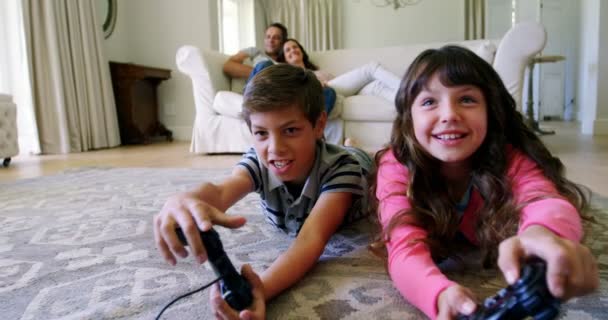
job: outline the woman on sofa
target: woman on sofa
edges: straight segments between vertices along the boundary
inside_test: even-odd
[[[380,63],[373,61],[336,77],[328,73],[321,70],[314,64],[310,61],[308,55],[300,43],[294,39],[288,39],[283,45],[283,49],[279,54],[277,61],[299,66],[313,71],[325,88],[333,89],[333,99],[335,102],[335,92],[344,96],[350,96],[360,93],[366,95],[371,95],[380,97],[392,102],[395,98],[398,89],[400,84],[400,78],[384,68]]]
[[[279,53],[277,60],[278,63],[286,63],[300,67],[304,69],[312,70],[323,86],[323,90],[325,105],[325,109],[328,115],[332,112],[336,99],[336,91],[332,88],[327,86],[327,81],[333,77],[325,72],[320,71],[318,67],[310,61],[308,54],[297,40],[290,38],[285,41],[282,48]],[[263,69],[273,64],[268,61],[264,61],[255,65],[247,81],[248,82],[258,73]]]
[[[296,39],[291,38],[286,40],[277,58],[277,62],[282,63],[287,63],[301,67],[305,69],[313,70],[315,74],[324,87],[324,95],[327,113],[329,114],[334,106],[336,98],[336,93],[346,96],[351,96],[357,94],[377,96],[392,102],[395,98],[401,79],[383,67],[377,61],[372,61],[362,66],[336,77],[319,69],[315,64],[311,62],[308,55],[303,47]],[[263,69],[272,64],[268,62],[260,62],[254,68],[250,76],[248,81],[256,74]]]
[[[362,66],[336,77],[328,73],[321,70],[314,64],[310,61],[308,55],[300,43],[294,39],[288,39],[283,45],[283,49],[279,54],[277,61],[299,66],[313,71],[325,88],[331,88],[334,92],[334,101],[336,92],[344,96],[352,96],[360,92],[365,95],[371,95],[380,97],[392,102],[395,98],[400,82],[400,78],[384,68],[377,61],[372,61]]]

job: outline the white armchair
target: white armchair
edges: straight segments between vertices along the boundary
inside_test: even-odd
[[[16,111],[16,107],[12,100],[11,96],[0,94],[0,159],[3,159],[3,166],[7,166],[10,164],[11,158],[19,153],[18,143]]]

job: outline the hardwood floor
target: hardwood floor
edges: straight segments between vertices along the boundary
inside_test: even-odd
[[[115,167],[183,167],[206,168],[230,168],[240,159],[240,155],[196,155],[189,153],[189,142],[176,141],[171,143],[162,142],[145,145],[122,146],[120,147],[87,152],[58,155],[43,155],[39,156],[27,155],[21,155],[14,158],[8,168],[0,168],[0,181],[13,180],[57,173],[70,168],[92,166]]]
[[[189,153],[189,142],[174,142],[172,143],[156,143],[148,145],[130,146],[80,153],[61,155],[46,155],[40,156],[22,155],[15,157],[8,168],[0,168],[0,181],[8,181],[58,173],[69,168],[88,166],[133,167],[185,167],[208,168],[230,168],[240,159],[240,155],[194,155]],[[567,169],[567,174],[570,179],[589,187],[594,191],[604,196],[608,196],[608,136],[592,136],[580,134],[577,125],[573,123],[557,122],[552,122],[544,124],[556,130],[556,135],[542,136],[543,140],[554,154],[560,157]]]

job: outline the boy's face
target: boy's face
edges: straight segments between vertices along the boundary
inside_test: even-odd
[[[255,112],[250,115],[251,127],[254,143],[254,147],[263,164],[282,181],[299,184],[305,182],[312,168],[315,159],[316,141],[322,138],[326,120],[326,116],[323,112],[314,127],[300,109],[296,105],[285,108],[266,112]]]

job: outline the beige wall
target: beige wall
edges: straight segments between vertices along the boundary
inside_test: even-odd
[[[118,0],[118,19],[114,33],[104,42],[107,59],[111,61],[126,62],[168,69],[172,72],[171,79],[162,82],[159,87],[159,115],[161,122],[172,130],[177,140],[190,140],[192,125],[195,113],[191,83],[189,79],[178,71],[175,62],[175,55],[177,50],[181,45],[190,44],[203,49],[217,49],[216,0],[182,0],[176,1],[154,0]]]
[[[127,2],[123,0],[119,0],[117,3],[117,19],[114,30],[110,37],[106,39],[104,43],[105,47],[106,57],[111,61],[129,61],[128,42],[128,28],[127,24],[129,17],[126,6]],[[104,1],[97,1],[98,5],[98,11],[105,11],[107,6],[103,5]],[[105,17],[103,12],[100,12],[100,22],[103,24]]]
[[[430,42],[457,41],[464,41],[464,1],[424,0],[415,5],[407,6],[396,10],[391,7],[377,7],[373,5],[371,0],[343,0],[343,13],[341,18],[344,34],[343,42],[344,48],[362,48],[377,47]],[[383,1],[375,1],[379,3]]]
[[[598,93],[598,97],[597,112],[594,127],[594,133],[597,134],[608,135],[608,90],[605,89],[608,88],[608,62],[606,54],[608,51],[608,2],[604,1],[601,1],[599,13],[599,40],[598,63],[599,64],[598,71],[599,71],[598,78],[597,88],[601,88]]]
[[[608,134],[608,92],[604,89],[608,87],[608,63],[604,58],[608,48],[608,3],[598,0],[582,0],[581,5],[581,47],[579,66],[579,85],[578,90],[581,125],[582,132],[586,134]]]

